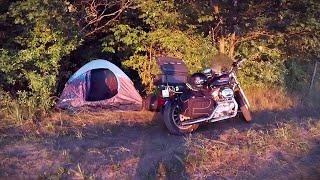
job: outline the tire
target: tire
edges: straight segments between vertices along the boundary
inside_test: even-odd
[[[153,111],[151,104],[152,104],[152,97],[153,99],[152,95],[148,95],[144,100],[144,109],[149,111]]]
[[[251,113],[247,105],[243,105],[240,107],[241,113],[241,119],[242,119],[247,122],[250,122],[252,119]]]
[[[199,126],[199,124],[197,124],[185,126],[178,125],[175,121],[180,120],[179,115],[180,114],[179,110],[179,106],[175,103],[168,102],[165,106],[163,110],[163,118],[166,126],[170,133],[176,135],[182,135],[190,133],[197,129]],[[176,119],[177,118],[179,119]],[[175,119],[177,120],[174,120]]]
[[[236,91],[235,93],[235,97],[238,104],[239,104],[241,113],[240,116],[241,119],[247,122],[250,122],[252,120],[252,116],[248,106],[245,101],[243,96],[242,95],[240,91]]]

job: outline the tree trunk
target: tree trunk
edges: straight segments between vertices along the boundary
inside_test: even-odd
[[[221,53],[225,53],[225,39],[226,38],[222,37],[219,39],[219,52]]]
[[[220,11],[219,6],[219,0],[211,0],[210,3],[210,5],[212,9],[212,15],[214,16],[214,20],[212,24],[211,31],[211,36],[213,45],[214,44],[218,44],[219,46],[218,48],[219,52],[224,52],[224,39],[220,39],[221,33],[220,35],[221,31],[220,27],[221,17],[219,15]]]
[[[148,70],[150,78],[150,83],[148,88],[148,92],[151,92],[153,85],[153,78],[151,73],[151,69],[152,57],[152,49],[153,43],[151,43],[149,51],[149,59]]]
[[[235,43],[236,39],[235,32],[233,32],[230,37],[229,48],[229,57],[233,58],[234,54],[235,47]]]
[[[310,93],[313,87],[316,74],[318,63],[318,61],[316,61],[314,68],[314,69],[311,82],[309,89],[309,93]]]

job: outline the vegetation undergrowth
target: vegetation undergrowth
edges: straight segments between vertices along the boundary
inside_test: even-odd
[[[226,131],[221,135],[213,139],[209,139],[203,135],[197,135],[186,138],[186,144],[188,151],[185,161],[188,165],[189,173],[197,177],[205,177],[214,169],[213,174],[217,177],[224,177],[228,176],[237,177],[245,177],[249,178],[256,177],[255,173],[261,170],[267,169],[277,164],[283,165],[297,161],[295,158],[302,158],[312,151],[316,146],[315,140],[319,140],[320,132],[320,124],[319,120],[310,119],[306,119],[301,121],[295,121],[273,124],[263,127],[256,127],[241,131],[234,129],[230,129]],[[268,173],[268,177],[275,177],[276,169],[270,169]],[[303,177],[309,176],[302,170],[298,174]],[[291,174],[287,174],[288,177],[292,177]]]
[[[319,32],[320,25],[318,19],[320,4],[316,0],[304,1],[289,0],[283,1],[270,1],[264,0],[258,3],[254,1],[233,3],[229,1],[191,1],[113,0],[105,4],[100,4],[93,0],[76,2],[55,0],[49,1],[36,0],[16,1],[0,1],[0,88],[11,96],[12,100],[17,100],[15,107],[33,102],[31,109],[42,109],[46,111],[54,106],[54,97],[59,96],[66,81],[75,70],[93,58],[105,58],[122,67],[135,82],[141,92],[151,92],[154,78],[158,71],[155,61],[157,56],[171,56],[183,59],[191,73],[211,66],[212,57],[218,52],[226,54],[232,58],[239,55],[248,59],[242,69],[238,73],[240,81],[244,87],[256,86],[265,87],[270,85],[290,90],[301,90],[310,84],[314,64],[319,58]],[[99,12],[103,6],[104,11]]]

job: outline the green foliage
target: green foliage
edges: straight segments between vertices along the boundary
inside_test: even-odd
[[[22,67],[22,65],[19,61],[19,60],[15,54],[10,54],[8,50],[2,49],[0,49],[0,78],[1,82],[2,82],[0,87],[5,87],[11,84],[15,84],[18,82],[15,82],[19,80],[22,78],[22,74],[19,73],[19,69],[20,71]]]
[[[190,73],[198,71],[207,66],[208,62],[210,62],[212,57],[216,52],[215,48],[212,44],[209,38],[203,36],[190,30],[186,31],[184,29],[180,29],[179,26],[183,26],[181,17],[177,13],[173,1],[155,1],[141,2],[137,1],[140,12],[138,16],[144,24],[136,27],[130,27],[129,25],[123,24],[118,25],[111,29],[112,34],[105,38],[103,45],[105,52],[117,53],[125,55],[123,59],[123,66],[134,69],[138,72],[143,84],[151,90],[153,79],[158,72],[158,71],[155,61],[156,56],[169,56],[183,59],[189,69]],[[142,28],[146,26],[149,28]]]
[[[19,91],[17,92],[17,96],[18,97],[14,98],[7,93],[0,89],[0,102],[1,100],[0,107],[0,114],[4,116],[4,120],[9,120],[14,123],[18,124],[22,124],[25,121],[34,118],[37,112],[42,112],[44,111],[38,109],[36,99],[37,97],[33,96],[30,92],[23,91]]]
[[[133,29],[128,26],[120,25],[112,30],[114,30],[113,42],[104,43],[104,51],[115,52],[109,45],[115,42],[119,44],[118,52],[122,49],[130,53],[128,59],[123,62],[124,66],[137,70],[142,80],[142,83],[148,87],[151,85],[153,77],[158,73],[156,64],[155,63],[155,57],[163,55],[180,58],[183,59],[191,72],[195,72],[200,70],[205,67],[212,57],[215,52],[215,48],[211,44],[209,40],[199,35],[191,35],[179,30],[176,30],[160,28],[154,31],[146,32],[137,29]],[[127,30],[123,30],[125,26]]]
[[[245,86],[252,86],[252,85],[256,86],[277,85],[284,85],[284,78],[287,72],[287,71],[284,65],[284,61],[281,56],[281,52],[278,48],[274,47],[268,47],[268,41],[261,40],[263,41],[255,41],[245,42],[240,45],[237,53],[241,55],[248,60],[246,62],[242,67],[238,74],[240,82]]]
[[[157,56],[169,56],[183,59],[191,73],[195,72],[210,66],[212,58],[221,49],[231,57],[241,55],[249,60],[238,73],[240,81],[246,86],[256,85],[263,86],[275,85],[292,89],[299,89],[309,83],[311,74],[310,68],[320,57],[320,24],[319,20],[320,4],[317,0],[302,1],[294,0],[271,1],[265,0],[236,1],[214,1],[192,1],[170,0],[165,1],[147,0],[138,0],[130,2],[121,8],[126,1],[111,1],[106,6],[95,4],[92,0],[78,2],[63,0],[38,0],[10,1],[0,1],[0,88],[9,93],[12,100],[17,105],[10,105],[12,112],[19,119],[29,118],[16,110],[30,106],[29,115],[38,110],[47,111],[53,104],[53,95],[57,94],[57,81],[63,84],[68,75],[90,58],[103,57],[121,62],[125,68],[132,69],[138,72],[140,78],[132,77],[134,80],[139,79],[150,93],[153,79],[158,72],[155,60]],[[102,45],[104,52],[99,52]]]
[[[305,90],[310,87],[309,86],[313,70],[313,66],[304,62],[300,60],[288,60],[286,63],[287,74],[285,82],[288,89],[295,90]]]
[[[177,11],[174,1],[174,0],[161,1],[149,0],[138,0],[135,2],[140,12],[139,17],[140,18],[148,25],[154,30],[158,28],[171,28],[177,26],[180,22],[179,15],[180,15]]]
[[[214,9],[213,4],[208,1],[196,1],[179,5],[180,12],[186,16],[186,24],[195,30],[212,36],[212,40],[218,43],[220,39],[224,38],[225,42],[224,46],[226,53],[230,53],[230,47],[232,46],[231,33],[235,33],[235,39],[234,43],[235,51],[234,55],[241,55],[248,59],[246,65],[239,73],[241,81],[247,85],[264,85],[281,85],[285,88],[288,84],[303,83],[305,87],[310,73],[304,66],[312,66],[315,60],[320,59],[320,23],[319,21],[320,5],[319,1],[314,0],[306,1],[288,0],[280,1],[266,1],[239,1],[235,4],[231,1],[216,1],[217,12],[213,13]],[[294,69],[285,62],[293,63],[297,65]]]
[[[8,12],[8,18],[12,20],[12,25],[20,31],[16,36],[12,37],[10,42],[4,45],[0,53],[1,58],[0,62],[1,66],[0,70],[0,74],[5,83],[0,86],[8,85],[17,86],[16,82],[26,81],[35,100],[35,104],[40,108],[46,110],[51,107],[53,102],[51,96],[55,93],[56,79],[58,72],[60,59],[67,55],[79,45],[80,41],[76,24],[75,15],[68,11],[69,2],[65,1],[60,1],[56,0],[52,1],[30,0],[26,1],[19,1],[11,5]],[[7,44],[14,44],[16,46],[14,49]]]
[[[137,8],[136,17],[142,22],[120,24],[111,29],[111,34],[103,41],[104,51],[122,55],[123,64],[138,71],[143,84],[150,88],[153,76],[157,73],[154,60],[156,56],[166,55],[183,59],[192,73],[209,65],[210,60],[217,51],[219,38],[224,38],[225,42],[224,46],[226,53],[230,53],[232,46],[235,52],[229,56],[241,55],[249,60],[239,73],[240,80],[245,86],[256,85],[261,86],[278,85],[285,87],[290,83],[295,84],[297,80],[306,84],[308,75],[303,66],[296,66],[302,68],[294,73],[292,68],[284,64],[295,59],[300,59],[311,66],[313,60],[319,58],[320,40],[319,23],[316,19],[320,9],[319,4],[315,1],[304,2],[292,0],[278,2],[262,1],[258,3],[254,1],[240,2],[236,5],[228,1],[218,2],[219,10],[217,14],[212,13],[212,4],[208,1],[177,2],[169,1],[136,1]],[[231,32],[235,32],[235,39],[232,45]],[[217,23],[217,19],[223,20]]]

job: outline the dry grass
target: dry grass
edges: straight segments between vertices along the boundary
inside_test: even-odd
[[[299,159],[307,156],[315,147],[318,148],[314,141],[319,140],[320,132],[320,124],[319,120],[311,120],[301,124],[293,123],[283,123],[262,128],[252,128],[246,131],[241,132],[236,129],[231,129],[222,133],[220,136],[213,140],[200,134],[186,139],[186,144],[188,151],[186,159],[188,172],[195,178],[203,178],[208,176],[215,177],[251,178],[261,176],[261,172],[265,172],[267,176],[263,175],[265,178],[269,176],[274,178],[278,175],[295,178],[295,175],[302,175],[298,166],[294,168],[295,173],[290,172],[287,174],[276,174],[275,169],[269,168],[272,166],[284,167],[287,163],[292,163],[292,166],[297,165]],[[320,174],[320,164],[313,164],[317,169],[316,173]],[[316,159],[320,160],[319,155]],[[313,174],[309,174],[311,178]]]
[[[162,122],[160,117],[151,112],[112,112],[106,111],[69,113],[61,111],[56,111],[40,121],[26,121],[22,124],[10,124],[0,121],[0,176],[10,176],[17,174],[46,178],[64,178],[87,179],[101,178],[116,179],[114,178],[129,179],[133,177],[137,179],[179,179],[183,178],[200,179],[243,179],[250,178],[261,179],[316,178],[320,176],[320,116],[309,114],[299,117],[287,115],[288,110],[295,111],[300,102],[299,98],[276,89],[248,89],[246,93],[258,118],[250,124],[243,123],[237,119],[220,122],[207,125],[195,133],[185,137],[180,137],[169,135]],[[274,113],[265,113],[273,110]]]
[[[245,91],[246,94],[250,102],[253,111],[258,111],[265,110],[263,111],[270,110],[283,110],[292,108],[296,106],[299,102],[299,97],[292,94],[290,94],[278,88],[269,87],[271,88],[261,88],[263,87],[257,88],[253,88],[253,87],[246,90]]]
[[[226,130],[217,136],[212,137],[207,134],[197,134],[186,138],[186,144],[188,151],[185,160],[188,172],[193,179],[214,178],[222,179],[231,177],[236,179],[251,178],[258,179],[262,178],[279,179],[313,178],[317,179],[320,175],[320,156],[315,156],[312,154],[314,150],[319,154],[320,130],[320,118],[318,110],[315,108],[319,107],[318,97],[312,97],[303,101],[303,97],[287,93],[285,91],[273,88],[253,88],[245,91],[251,104],[252,109],[257,115],[255,121],[262,122],[263,126],[256,124],[249,129],[233,128]],[[301,120],[294,115],[291,117],[289,113],[300,115],[303,113],[308,114]],[[271,115],[266,112],[272,111],[277,113]],[[307,170],[306,166],[315,166]],[[311,113],[315,113],[314,118],[311,118]],[[290,166],[291,170],[285,169]],[[307,158],[314,158],[314,161]],[[276,169],[279,168],[285,168],[282,170]],[[315,111],[309,110],[314,108]],[[304,161],[307,163],[300,163]]]

